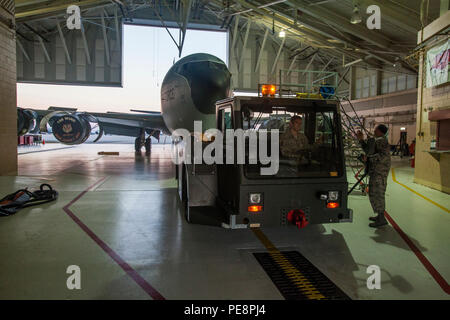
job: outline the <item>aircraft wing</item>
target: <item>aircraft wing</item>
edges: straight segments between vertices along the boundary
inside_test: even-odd
[[[161,113],[145,113],[137,114],[121,113],[110,112],[106,113],[88,113],[98,120],[99,127],[103,129],[106,134],[131,136],[138,137],[141,129],[145,129],[150,135],[149,131],[154,130],[168,134],[169,132],[163,120]]]
[[[30,132],[34,133],[38,131],[45,132],[48,124],[52,127],[53,134],[60,142],[68,144],[77,144],[82,143],[86,140],[90,133],[90,123],[94,122],[98,124],[100,131],[100,135],[95,141],[99,140],[103,133],[107,134],[137,137],[141,136],[143,132],[158,139],[161,132],[169,135],[169,131],[166,126],[160,112],[140,110],[130,110],[134,113],[128,113],[108,112],[104,113],[86,112],[80,112],[73,108],[50,107],[46,110],[18,108],[18,115],[23,123],[19,134]]]

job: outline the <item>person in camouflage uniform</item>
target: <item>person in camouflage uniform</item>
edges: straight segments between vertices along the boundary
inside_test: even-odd
[[[358,138],[363,149],[366,154],[365,158],[369,168],[369,197],[372,208],[377,216],[368,218],[373,222],[368,225],[375,228],[386,225],[388,223],[384,216],[385,208],[385,195],[387,184],[387,179],[391,165],[390,150],[390,146],[386,137],[385,136],[388,130],[386,126],[380,125],[376,127],[374,133],[375,139],[364,140],[361,131],[358,132]]]
[[[282,135],[280,140],[281,144],[280,149],[282,156],[290,158],[301,158],[301,151],[309,150],[311,147],[307,138],[304,134],[300,132],[302,124],[302,118],[296,115],[291,118],[288,130]]]

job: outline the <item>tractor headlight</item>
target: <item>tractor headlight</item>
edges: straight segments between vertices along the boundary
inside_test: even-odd
[[[319,195],[320,200],[326,201],[327,199],[328,201],[328,195],[324,193],[320,194]]]
[[[260,204],[262,201],[262,194],[260,193],[250,193],[249,196],[249,203],[254,204]]]
[[[331,201],[337,201],[339,197],[339,191],[329,191],[328,194],[328,200]]]

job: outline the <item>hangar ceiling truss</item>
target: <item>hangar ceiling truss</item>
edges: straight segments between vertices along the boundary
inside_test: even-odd
[[[290,66],[306,58],[314,59],[325,70],[346,72],[348,64],[353,65],[380,68],[390,67],[405,72],[417,72],[415,63],[411,63],[410,54],[416,45],[417,33],[423,25],[439,16],[439,2],[430,0],[427,6],[422,5],[426,0],[253,0],[76,0],[16,0],[15,14],[18,38],[18,47],[25,60],[31,59],[26,43],[31,41],[39,44],[47,62],[54,58],[48,51],[48,38],[55,34],[60,38],[68,63],[73,60],[67,47],[67,42],[64,38],[66,31],[62,23],[66,18],[65,10],[71,3],[81,7],[83,20],[83,39],[85,39],[87,26],[100,28],[106,53],[107,64],[111,61],[108,35],[118,33],[117,21],[140,25],[149,25],[179,29],[178,38],[169,32],[181,56],[187,28],[197,29],[229,31],[231,39],[230,52],[242,53],[249,40],[249,35],[258,34],[259,48],[273,46],[275,60],[270,63],[273,70],[281,53],[287,53],[291,59]],[[364,23],[367,18],[366,7],[375,4],[381,8],[381,30],[369,30]],[[355,4],[359,6],[363,19],[362,23],[352,24],[350,20]],[[84,49],[87,61],[92,60],[87,40],[84,40]],[[261,54],[256,59],[253,67],[256,71],[261,65]],[[236,63],[240,70],[244,58],[240,57]],[[281,30],[285,33],[284,39],[277,36]]]

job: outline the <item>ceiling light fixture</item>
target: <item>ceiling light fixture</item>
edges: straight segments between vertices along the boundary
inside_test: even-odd
[[[331,43],[343,43],[343,41],[338,39],[328,39],[327,41]]]
[[[362,22],[362,17],[360,13],[359,8],[357,4],[355,4],[352,15],[350,21],[353,24],[358,24]]]
[[[282,38],[284,38],[286,35],[285,31],[283,30],[282,29],[279,33],[279,37]]]

